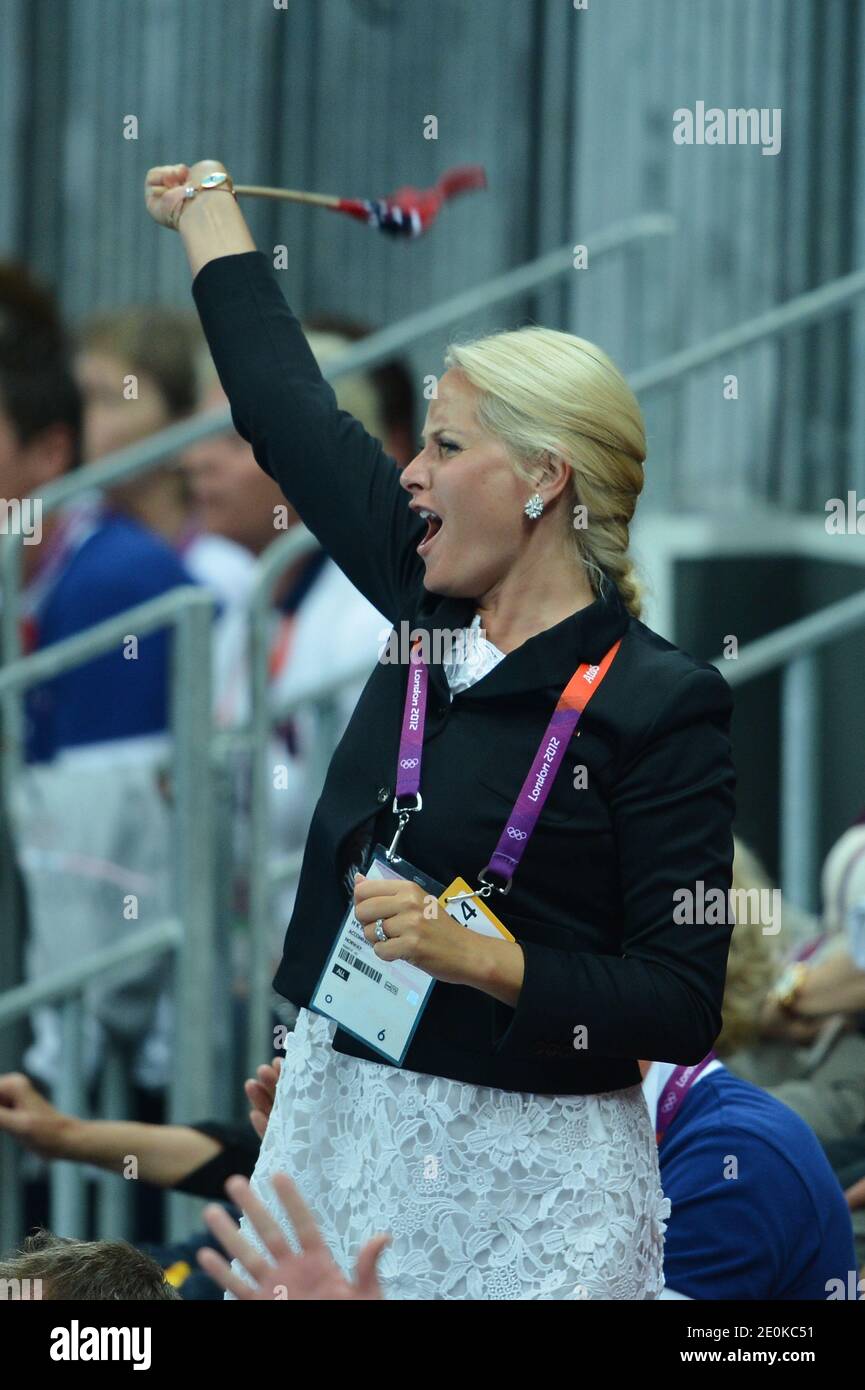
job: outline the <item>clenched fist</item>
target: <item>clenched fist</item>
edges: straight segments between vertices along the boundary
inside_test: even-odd
[[[158,224],[177,230],[184,202],[183,187],[188,184],[199,184],[206,175],[216,172],[226,172],[224,164],[216,160],[200,160],[190,167],[184,164],[155,166],[148,171],[145,182],[145,203],[148,211]]]

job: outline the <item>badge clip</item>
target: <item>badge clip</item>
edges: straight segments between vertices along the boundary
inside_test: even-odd
[[[399,818],[396,830],[390,846],[384,854],[389,863],[398,857],[395,852],[397,844],[407,824],[411,813],[422,810],[422,798],[419,792],[414,795],[416,803],[414,806],[401,808],[397,805],[399,797],[394,797],[393,806],[393,811]]]
[[[478,898],[484,899],[491,896],[492,889],[492,885],[488,884],[480,889],[473,891],[465,892],[446,897],[444,901],[447,904],[465,899]]]
[[[512,879],[508,878],[503,886],[491,882],[485,876],[486,872],[486,868],[478,873],[478,881],[485,886],[486,892],[483,896],[488,896],[494,891],[498,892],[505,896],[510,890]]]

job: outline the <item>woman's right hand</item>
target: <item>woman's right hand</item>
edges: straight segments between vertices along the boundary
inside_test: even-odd
[[[183,192],[184,186],[190,183],[197,184],[208,174],[216,172],[227,172],[221,162],[214,160],[200,160],[190,167],[184,164],[164,166],[155,166],[148,171],[145,181],[145,204],[149,213],[159,225],[178,230],[178,224],[185,198]]]

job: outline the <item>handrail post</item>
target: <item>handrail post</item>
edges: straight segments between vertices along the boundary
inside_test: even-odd
[[[783,669],[781,681],[781,887],[784,898],[804,910],[813,911],[816,892],[816,826],[818,819],[818,702],[817,657],[813,651],[795,658]]]
[[[235,988],[235,970],[233,924],[236,857],[235,826],[237,762],[221,746],[218,737],[211,742],[211,780],[213,802],[214,886],[214,954],[217,1007],[225,1010],[225,1028],[223,1034],[214,1038],[213,1063],[218,1081],[210,1112],[212,1119],[229,1122],[237,1117],[239,1099],[242,1095],[241,1082],[246,1076],[245,1069],[240,1076],[240,1068],[245,1067],[245,1049],[238,1042],[233,1004]]]
[[[259,570],[249,603],[248,643],[250,682],[249,743],[252,761],[250,781],[251,789],[249,875],[249,941],[247,1061],[248,1075],[272,1057],[271,1006],[272,953],[274,924],[271,920],[273,896],[270,878],[272,768],[268,767],[271,747],[271,702],[268,667],[272,600],[275,583],[290,562],[319,548],[315,538],[303,528],[295,528],[271,544],[259,561]]]
[[[97,1235],[100,1240],[114,1240],[128,1238],[131,1228],[131,1199],[133,1191],[132,1181],[123,1174],[106,1171],[99,1176],[97,1191]],[[131,1112],[129,1070],[130,1058],[116,1037],[109,1037],[102,1065],[99,1090],[99,1111],[101,1118],[111,1120],[127,1120]]]
[[[18,985],[22,976],[25,936],[25,909],[24,894],[9,822],[4,809],[2,788],[0,788],[0,983],[4,990]],[[0,1252],[11,1248],[19,1238],[18,1214],[7,1194],[21,1190],[22,1150],[11,1136],[0,1134]],[[17,1071],[25,1044],[26,1029],[21,1019],[0,1023],[0,1072]]]
[[[28,656],[0,666],[0,702],[18,702],[24,690],[120,644],[131,627],[140,637],[159,628],[173,628],[172,721],[176,742],[178,776],[175,791],[175,883],[180,916],[143,930],[147,942],[120,943],[57,973],[48,990],[37,984],[15,985],[0,992],[0,1030],[50,995],[61,1000],[65,1062],[58,1075],[57,1104],[72,1113],[82,1113],[86,1097],[82,1075],[83,991],[89,979],[127,961],[174,950],[180,959],[175,1018],[180,1062],[171,1080],[171,1118],[184,1120],[213,1112],[213,1057],[208,1035],[215,1017],[224,1024],[227,1011],[213,990],[213,851],[209,824],[212,699],[211,627],[214,599],[204,590],[191,585],[169,591]],[[84,1212],[82,1190],[75,1167],[58,1164],[51,1174],[52,1220],[55,1227],[77,1235]],[[0,1152],[5,1180],[3,1211],[9,1211],[6,1193],[17,1191],[20,1167],[5,1141]],[[193,1199],[175,1196],[170,1214],[175,1230],[186,1230]],[[7,773],[19,749],[3,748],[3,771]],[[115,1212],[105,1218],[115,1223],[121,1204],[109,1203]],[[4,1220],[3,1237],[10,1235],[12,1220]],[[16,633],[8,627],[5,633],[15,645]],[[0,842],[0,855],[13,852]],[[1,923],[8,937],[11,923]]]
[[[62,1065],[59,1069],[54,1101],[61,1113],[82,1117],[86,1114],[86,1088],[84,1076],[84,1009],[81,989],[61,1004],[61,1047]],[[50,1205],[53,1234],[80,1239],[84,1230],[85,1210],[84,1171],[80,1164],[53,1162],[50,1171]]]
[[[261,568],[250,600],[248,638],[250,685],[249,729],[251,746],[248,964],[247,1075],[254,1075],[258,1065],[271,1060],[273,1045],[269,1032],[271,1013],[270,1006],[272,929],[270,920],[272,901],[268,872],[270,851],[270,802],[272,775],[268,763],[271,747],[270,701],[268,671],[271,602],[274,582],[268,562],[275,552],[293,555],[297,538],[290,533],[270,546],[260,562]]]
[[[214,1092],[214,1030],[227,1026],[230,1000],[216,1000],[214,946],[214,885],[211,759],[212,596],[204,591],[178,615],[173,657],[172,706],[175,759],[173,794],[176,819],[175,850],[175,881],[179,914],[183,931],[177,959],[174,1000],[176,1062],[170,1089],[170,1122],[185,1123],[211,1115]],[[186,1230],[199,1203],[183,1194],[171,1194],[168,1205],[170,1236],[177,1238]]]
[[[21,586],[22,539],[11,532],[0,536],[0,666],[9,665],[21,655],[20,620],[17,599]],[[0,783],[0,794],[8,805],[23,757],[23,735],[24,725],[21,691],[7,688],[0,697],[0,731],[2,738],[0,745],[0,757],[2,776]]]

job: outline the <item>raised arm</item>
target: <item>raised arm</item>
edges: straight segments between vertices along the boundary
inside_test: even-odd
[[[220,1140],[194,1128],[112,1120],[92,1121],[61,1113],[37,1091],[30,1080],[20,1072],[0,1076],[0,1133],[7,1133],[25,1148],[45,1158],[87,1163],[121,1174],[129,1174],[131,1160],[135,1161],[134,1176],[143,1181],[164,1187],[172,1187],[216,1157],[224,1147]]]
[[[355,418],[338,408],[334,392],[322,376],[298,322],[287,305],[268,258],[257,250],[237,201],[225,190],[200,193],[184,203],[182,187],[224,167],[215,161],[203,161],[193,166],[160,166],[148,172],[145,195],[149,211],[161,225],[177,227],[184,241],[194,278],[193,295],[218,373],[230,403],[235,428],[252,446],[258,463],[277,481],[303,521],[356,586],[392,622],[403,612],[405,593],[420,581],[423,566],[415,550],[425,527],[408,509],[408,497],[399,484],[398,466]]]

